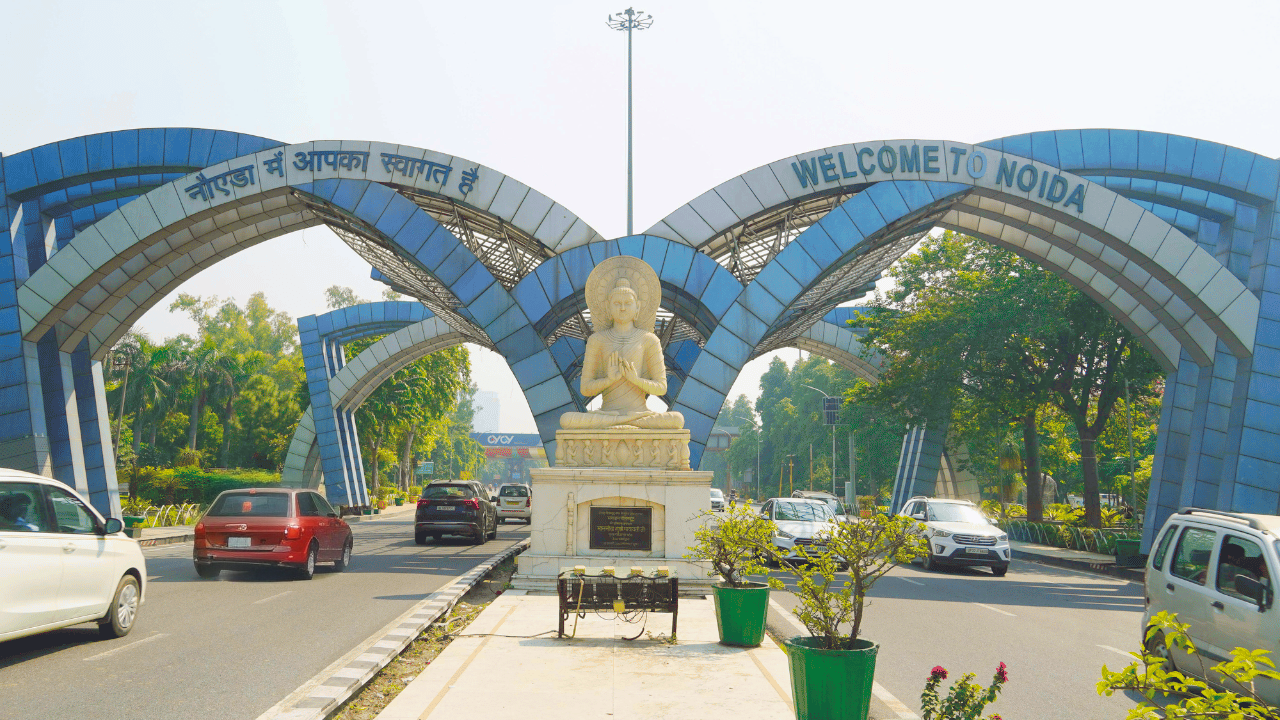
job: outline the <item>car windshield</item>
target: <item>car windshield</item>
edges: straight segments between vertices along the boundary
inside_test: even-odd
[[[940,522],[959,522],[986,525],[990,524],[984,516],[973,506],[945,503],[932,503],[928,504],[928,520]]]
[[[476,496],[473,488],[468,485],[432,485],[424,489],[423,498],[428,499],[471,498]]]
[[[711,497],[719,499],[723,499],[724,496],[722,491],[714,488],[710,490]]]
[[[834,519],[834,515],[826,505],[814,503],[801,503],[779,502],[776,507],[774,519],[778,521],[829,521]]]
[[[503,497],[529,497],[529,489],[524,486],[505,486],[500,489],[499,495]]]
[[[253,494],[245,492],[223,494],[215,502],[207,514],[214,517],[288,517],[289,495],[278,493]]]

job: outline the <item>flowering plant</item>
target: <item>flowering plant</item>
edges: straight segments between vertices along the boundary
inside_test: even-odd
[[[940,666],[933,667],[921,696],[922,720],[981,720],[984,708],[994,700],[1008,679],[1006,664],[1001,662],[996,671],[991,685],[985,689],[973,682],[975,675],[968,672],[953,684],[947,697],[940,700],[938,693],[938,685],[949,676],[946,669]],[[999,714],[991,714],[988,720],[1002,720]]]

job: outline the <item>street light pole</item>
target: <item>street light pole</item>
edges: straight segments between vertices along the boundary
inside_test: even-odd
[[[629,8],[615,15],[609,15],[607,23],[610,28],[627,32],[628,57],[627,68],[627,90],[628,94],[627,113],[627,235],[633,234],[633,155],[632,128],[633,124],[632,81],[632,31],[646,29],[652,25],[653,19],[651,15]]]
[[[744,423],[749,427],[756,430],[757,434],[756,440],[757,450],[757,461],[755,471],[756,496],[759,500],[761,483],[760,472],[760,450],[762,442],[761,430],[757,425],[749,423]]]
[[[832,438],[831,471],[832,477],[832,495],[837,496],[839,495],[836,489],[836,451],[835,424],[831,424]],[[824,399],[828,399],[834,397],[829,395],[825,392],[813,386],[803,385],[805,387],[818,392],[823,395]]]

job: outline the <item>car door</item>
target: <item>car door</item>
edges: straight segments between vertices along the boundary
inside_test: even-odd
[[[1156,588],[1162,599],[1161,604],[1166,611],[1176,613],[1178,621],[1189,624],[1188,634],[1197,648],[1221,657],[1222,649],[1208,641],[1211,622],[1209,590],[1209,571],[1217,550],[1219,533],[1212,529],[1188,525],[1177,540],[1163,588]],[[1174,660],[1180,669],[1193,669],[1199,666],[1197,661],[1175,648]]]
[[[315,504],[321,516],[321,522],[325,523],[328,529],[329,541],[334,549],[334,555],[335,559],[340,557],[347,538],[348,532],[338,513],[327,501],[323,496],[317,493],[311,493]]]
[[[298,492],[296,496],[297,507],[296,511],[298,524],[302,526],[304,536],[310,534],[316,541],[318,545],[318,560],[324,561],[329,560],[334,553],[333,546],[332,529],[329,523],[329,519],[325,516],[315,502],[315,494],[308,492]]]
[[[41,485],[34,483],[0,482],[0,639],[9,634],[53,623],[59,620],[58,595],[64,570],[63,553],[59,539],[55,532]],[[18,508],[24,505],[28,508],[24,515],[18,516]]]
[[[1223,535],[1217,554],[1218,559],[1215,569],[1213,594],[1208,598],[1211,622],[1204,634],[1207,643],[1221,650],[1225,658],[1232,649],[1238,647],[1254,650],[1260,648],[1276,653],[1276,628],[1278,614],[1274,601],[1261,612],[1256,601],[1240,593],[1235,586],[1235,579],[1243,575],[1270,585],[1270,574],[1261,538],[1226,531]],[[1258,678],[1255,684],[1258,692],[1275,705],[1280,700],[1280,683],[1266,678]],[[1233,546],[1238,562],[1231,562]]]
[[[99,533],[100,522],[94,513],[76,496],[59,488],[46,486],[64,559],[64,572],[59,594],[59,611],[65,619],[103,615],[111,601],[122,570],[124,559],[119,547]]]

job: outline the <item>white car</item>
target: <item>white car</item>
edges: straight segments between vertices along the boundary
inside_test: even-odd
[[[60,482],[16,470],[0,469],[0,642],[82,623],[96,622],[105,637],[122,637],[132,629],[144,597],[146,578],[145,561],[138,543],[123,533],[120,519],[105,519],[76,492]]]
[[[1200,675],[1202,670],[1229,659],[1234,648],[1261,649],[1280,654],[1280,608],[1275,607],[1275,572],[1280,566],[1280,517],[1273,515],[1241,514],[1191,508],[1185,508],[1169,517],[1152,547],[1145,574],[1145,604],[1143,622],[1143,641],[1153,653],[1166,657],[1182,673]],[[1170,657],[1162,639],[1146,644],[1145,629],[1150,618],[1161,611],[1176,613],[1178,621],[1189,625],[1188,633],[1199,654],[1198,660],[1175,646]],[[1255,691],[1269,705],[1280,705],[1280,681],[1260,677],[1255,680]]]
[[[824,538],[836,531],[836,517],[827,504],[820,501],[794,498],[774,498],[765,502],[761,509],[761,515],[774,521],[777,528],[772,543],[787,560],[802,560],[797,548],[806,546],[810,555],[818,554],[825,550]]]
[[[711,510],[718,512],[724,511],[726,508],[726,503],[723,491],[717,488],[710,488],[710,496]]]
[[[990,567],[996,577],[1004,576],[1008,571],[1011,555],[1007,534],[989,521],[971,501],[922,497],[916,496],[907,502],[900,513],[923,523],[927,527],[924,532],[929,548],[922,560],[925,571],[944,565]]]
[[[503,523],[508,519],[516,519],[523,520],[526,524],[531,523],[531,488],[527,485],[515,483],[501,485],[498,491],[496,507],[498,522]]]

